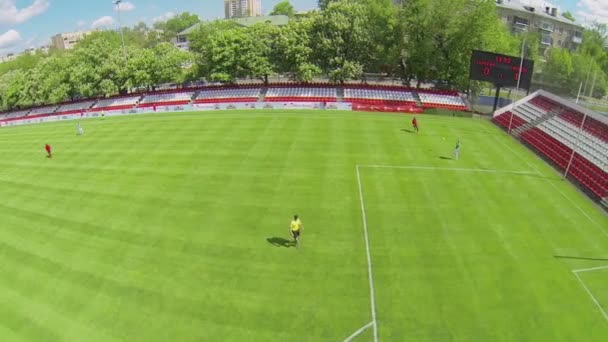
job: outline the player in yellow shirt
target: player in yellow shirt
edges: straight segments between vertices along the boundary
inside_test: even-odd
[[[294,240],[294,242],[297,248],[299,245],[299,238],[302,228],[302,223],[300,220],[298,215],[294,215],[294,217],[290,224],[290,231]]]

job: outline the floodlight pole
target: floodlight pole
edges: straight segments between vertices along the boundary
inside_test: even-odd
[[[595,63],[594,59],[592,63],[589,67],[589,69],[587,75],[585,79],[583,91],[583,97],[587,90],[587,87],[589,79],[593,66],[594,62]]]
[[[592,98],[597,76],[597,73],[594,73],[594,77],[592,83],[590,91],[588,96]]]
[[[116,5],[116,8],[118,20],[120,35],[121,35],[122,51],[124,61],[127,62],[127,57],[126,53],[124,37],[122,28],[120,10],[120,3],[122,3],[122,0],[114,0],[114,4]]]
[[[584,116],[578,131],[576,142],[574,147],[573,148],[571,156],[568,164],[564,173],[563,178],[566,179],[568,175],[575,154],[578,149],[578,147],[580,143],[581,136],[587,116],[587,114],[584,114]]]
[[[579,86],[578,95],[577,93],[576,103],[578,104],[580,97],[583,84],[583,82],[581,82]]]
[[[516,90],[518,92],[520,87],[520,83],[523,66],[524,59],[525,45],[527,37],[528,36],[524,36],[522,43],[521,51],[520,64],[518,72],[518,77],[517,81]],[[513,116],[513,110],[515,106],[514,107],[513,95],[512,97],[512,108],[509,123],[508,130],[508,134],[512,133],[511,132]]]

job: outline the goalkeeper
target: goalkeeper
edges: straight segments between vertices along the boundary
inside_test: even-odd
[[[458,160],[459,160],[460,151],[461,145],[460,140],[459,138],[453,152],[453,159]]]

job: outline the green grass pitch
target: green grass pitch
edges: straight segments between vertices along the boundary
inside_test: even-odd
[[[237,111],[146,115],[82,120],[86,135],[76,136],[75,122],[0,128],[0,337],[7,341],[342,341],[373,320],[364,225],[368,232],[377,326],[363,331],[352,341],[373,341],[375,331],[381,341],[608,341],[608,223],[606,215],[529,151],[483,120],[419,116],[420,135],[409,132],[411,116],[341,112],[292,111],[288,112]],[[289,219],[300,213],[304,226],[301,249],[287,246]],[[450,160],[457,138],[462,140],[461,160]],[[53,145],[53,159],[45,158],[44,143]]]

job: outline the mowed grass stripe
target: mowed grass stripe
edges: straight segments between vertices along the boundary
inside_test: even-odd
[[[377,282],[388,287],[378,286],[379,303],[378,307],[381,324],[381,336],[387,339],[412,339],[428,341],[462,338],[469,340],[527,340],[532,337],[538,340],[568,340],[584,331],[577,320],[570,321],[566,319],[555,327],[551,323],[535,321],[539,313],[549,321],[556,321],[563,317],[563,297],[572,298],[567,309],[588,318],[597,328],[601,325],[570,276],[551,256],[552,248],[535,229],[538,212],[528,214],[518,211],[520,200],[511,201],[505,190],[519,187],[526,188],[529,200],[544,197],[543,180],[536,177],[491,174],[473,175],[463,172],[391,169],[367,169],[364,174],[364,186],[370,189],[366,200],[372,237]],[[512,214],[519,215],[512,225],[500,224],[509,221]],[[407,306],[414,310],[405,310],[397,315],[398,308]],[[397,274],[391,273],[400,266],[402,271]],[[598,234],[591,229],[586,235]],[[383,306],[388,307],[383,317]]]
[[[319,184],[319,168],[306,168],[297,154],[292,158],[285,155],[284,144],[295,140],[289,135],[272,139],[257,133],[275,129],[281,130],[287,125],[302,127],[300,120],[265,120],[275,126],[267,130],[250,118],[240,125],[218,120],[219,145],[191,144],[201,151],[189,161],[186,153],[171,153],[191,147],[175,143],[160,144],[150,153],[144,140],[164,140],[153,130],[139,132],[126,125],[114,126],[100,153],[88,153],[98,147],[82,144],[79,154],[71,143],[61,143],[58,147],[71,146],[45,163],[63,163],[61,172],[32,174],[33,184],[2,178],[14,188],[4,194],[18,198],[8,210],[22,220],[25,213],[17,211],[20,206],[32,206],[22,224],[32,223],[31,213],[52,213],[59,228],[46,245],[11,235],[13,245],[25,246],[39,275],[45,268],[56,271],[69,269],[92,278],[91,284],[80,282],[69,273],[58,279],[65,288],[77,286],[78,291],[67,291],[66,295],[89,297],[98,294],[85,317],[124,338],[162,317],[154,317],[167,310],[172,324],[153,324],[194,339],[201,336],[223,336],[229,340],[247,336],[266,341],[271,337],[298,336],[313,340],[342,337],[362,317],[367,316],[366,301],[362,302],[361,311],[342,308],[343,298],[359,298],[366,290],[357,291],[355,286],[363,271],[357,258],[329,247],[311,252],[309,263],[325,267],[307,267],[286,256],[268,245],[264,238],[276,235],[285,235],[291,209],[285,210],[285,202],[296,202],[294,208],[308,207],[322,220],[329,215],[338,221],[324,225],[324,238],[337,237],[339,246],[352,246],[348,239],[359,239],[348,232],[341,233],[341,222],[350,217],[333,208],[334,200],[329,198],[321,207],[315,205],[320,183],[332,184],[339,195],[344,192],[340,187],[349,186],[347,177],[325,176]],[[166,291],[182,293],[199,310],[185,309],[186,319],[198,321],[201,332],[196,334],[179,324],[178,306],[187,304],[168,296],[175,304],[161,310],[169,299],[162,299]],[[325,279],[331,275],[339,276],[348,286],[339,283],[314,285],[310,279]],[[130,165],[151,171],[156,167],[163,172],[148,172],[138,179],[138,172],[129,171]],[[86,172],[69,172],[71,164],[93,166]],[[148,330],[138,338],[163,336],[157,328]],[[309,243],[314,244],[314,223],[312,214],[307,222],[310,226]],[[199,249],[192,249],[195,243],[174,238],[180,236],[202,242]],[[73,254],[57,252],[65,247],[81,246]],[[262,172],[246,172],[261,167],[271,170],[269,177]],[[277,175],[284,179],[284,185],[272,188]],[[133,134],[150,135],[137,142],[129,137]],[[79,203],[75,207],[49,204],[66,202]],[[296,311],[305,318],[296,323],[292,317]],[[160,200],[159,192],[170,193],[164,204]],[[194,205],[203,208],[198,216],[190,209]],[[303,142],[313,138],[302,128]],[[127,286],[144,292],[136,297]],[[50,218],[43,215],[36,219],[42,224]],[[47,194],[47,198],[36,199],[36,192]],[[201,176],[188,171],[206,169]],[[90,127],[88,123],[86,139],[92,138]],[[147,319],[137,321],[139,310]],[[166,177],[185,175],[180,181]],[[112,171],[100,173],[94,166]],[[12,250],[17,260],[24,255]],[[48,260],[53,262],[39,264],[35,260]],[[172,270],[172,279],[167,279],[167,270]],[[340,332],[340,321],[347,331]],[[322,154],[313,149],[305,153]],[[112,314],[104,319],[111,306]],[[265,317],[261,323],[254,317]],[[105,159],[105,154],[117,157]],[[48,306],[61,305],[53,301]],[[107,119],[99,125],[114,121]],[[92,247],[101,244],[108,248]]]
[[[9,316],[20,322],[34,321],[42,331],[53,331],[60,340],[168,340],[271,340],[340,341],[370,321],[368,281],[354,165],[361,164],[421,165],[500,169],[527,169],[520,159],[495,140],[500,139],[545,172],[550,172],[530,154],[499,134],[498,130],[484,121],[421,116],[421,135],[404,132],[410,125],[411,116],[334,112],[236,112],[178,113],[82,120],[87,135],[76,137],[74,122],[4,128],[0,132],[0,197],[8,199],[0,207],[0,253],[7,254],[0,291],[11,294]],[[427,282],[448,274],[452,280],[481,271],[493,274],[495,265],[491,260],[508,260],[503,266],[520,278],[545,270],[545,262],[556,262],[555,268],[569,272],[567,262],[547,261],[542,250],[558,247],[595,252],[604,246],[587,235],[574,239],[550,238],[550,224],[533,230],[534,238],[529,241],[524,219],[500,213],[508,201],[489,201],[490,211],[481,206],[465,213],[457,212],[451,203],[465,193],[467,201],[477,196],[511,196],[512,202],[523,202],[512,213],[530,207],[530,200],[511,189],[536,186],[539,201],[556,200],[547,220],[558,221],[567,209],[568,224],[581,215],[547,193],[549,180],[510,177],[493,182],[494,176],[484,176],[480,195],[468,177],[459,178],[459,187],[433,185],[437,180],[427,176],[429,199],[445,193],[436,213],[444,213],[442,221],[415,219],[416,224],[433,226],[433,222],[461,222],[455,232],[432,231],[424,237],[430,242],[407,244],[398,233],[378,236],[370,222],[371,243],[379,243],[380,261],[391,260],[390,267],[373,264],[387,274],[379,282],[393,291],[392,307],[381,313],[380,332],[394,330],[390,324],[413,306],[422,316],[433,317],[437,311],[402,299],[411,295],[403,285],[404,269],[400,253],[405,251],[417,260],[435,252],[440,260],[460,253],[455,270],[436,274],[412,262],[409,270]],[[301,213],[305,227],[302,250],[273,246],[265,240],[274,237],[288,239],[287,225],[292,214]],[[397,183],[363,185],[384,194],[377,205],[398,213],[403,194],[402,173],[395,173]],[[463,299],[453,302],[467,312],[479,312],[499,302],[505,305],[490,316],[497,319],[512,312],[500,290],[476,298],[471,310]],[[555,292],[573,296],[573,311],[603,334],[582,292],[563,281]],[[453,330],[454,321],[436,320],[436,340],[469,335],[468,324]],[[497,227],[474,238],[461,235],[476,221],[463,214],[472,213]],[[550,334],[528,332],[524,323],[514,333],[502,325],[504,334],[519,340]],[[24,330],[27,324],[0,325],[22,340],[40,340]],[[457,138],[463,139],[463,159],[457,162],[438,158],[450,154]],[[483,287],[502,284],[491,277],[477,284],[475,278],[464,281],[459,291],[466,294],[468,285]],[[532,313],[536,307],[556,308],[544,303],[555,297],[540,295],[524,307]],[[43,144],[51,142],[57,155],[51,160],[44,159]],[[417,198],[405,202],[423,209],[429,204]],[[572,318],[570,331],[579,331],[583,323]],[[486,253],[493,258],[476,267],[475,261]],[[537,259],[530,267],[520,268],[520,260]],[[528,294],[541,293],[534,284],[525,287]],[[589,207],[577,192],[572,192],[577,203]],[[49,321],[44,317],[54,311],[59,318]],[[490,327],[478,336],[494,336]],[[594,211],[589,213],[600,222],[606,222]],[[438,234],[440,243],[428,245]],[[503,240],[505,249],[493,250]],[[438,267],[432,260],[421,264]],[[521,253],[527,249],[537,249],[536,253]],[[360,339],[372,338],[369,330]],[[578,225],[576,234],[586,231]]]

